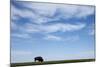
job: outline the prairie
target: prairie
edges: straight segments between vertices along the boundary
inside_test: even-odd
[[[88,62],[95,61],[95,59],[77,59],[73,60],[64,60],[52,61],[45,61],[41,63],[37,62],[29,62],[17,63],[12,63],[10,64],[11,66],[12,67],[25,66],[38,65],[53,64],[57,64],[64,63],[70,63],[83,62]]]

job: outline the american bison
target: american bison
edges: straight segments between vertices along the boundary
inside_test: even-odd
[[[44,61],[42,57],[40,56],[36,57],[34,59],[35,62],[43,62]]]

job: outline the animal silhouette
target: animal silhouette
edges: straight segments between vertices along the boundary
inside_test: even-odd
[[[36,57],[34,59],[35,62],[43,62],[44,61],[42,57],[40,56]]]

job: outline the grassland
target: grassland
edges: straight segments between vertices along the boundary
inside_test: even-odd
[[[17,63],[11,63],[11,67],[26,66],[36,65],[40,65],[51,64],[53,64],[66,63],[70,63],[83,62],[88,62],[95,61],[95,59],[79,59],[75,60],[65,60],[53,61],[46,61],[42,63],[34,62],[29,62]]]

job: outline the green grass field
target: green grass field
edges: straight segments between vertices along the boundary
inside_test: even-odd
[[[46,61],[42,63],[34,62],[29,62],[17,63],[11,63],[11,67],[24,66],[37,65],[41,65],[50,64],[54,64],[65,63],[69,63],[82,62],[88,62],[95,61],[95,59],[78,59],[76,60],[65,60],[53,61]]]

